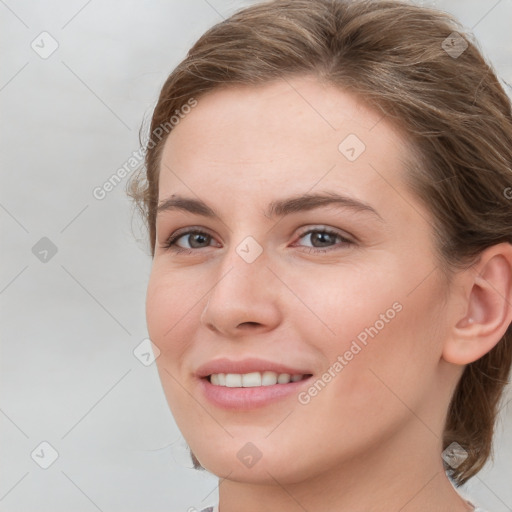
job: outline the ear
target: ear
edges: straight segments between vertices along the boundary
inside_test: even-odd
[[[478,262],[469,269],[461,274],[461,282],[464,292],[462,308],[463,316],[454,317],[454,324],[450,330],[450,334],[445,341],[442,357],[446,361],[454,364],[465,365],[479,359],[491,350],[501,339],[512,322],[512,245],[508,243],[500,243],[484,250]]]

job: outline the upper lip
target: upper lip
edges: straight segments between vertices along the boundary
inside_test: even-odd
[[[311,372],[303,368],[293,367],[272,361],[255,358],[248,358],[241,360],[231,360],[227,358],[220,358],[208,362],[200,366],[196,371],[196,375],[201,378],[206,377],[212,374],[226,373],[243,374],[254,372],[272,371],[279,374],[284,373],[292,375],[302,375],[311,374]]]

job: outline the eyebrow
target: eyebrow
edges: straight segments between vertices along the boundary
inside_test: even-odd
[[[267,211],[262,213],[268,218],[281,217],[298,212],[307,211],[327,206],[337,206],[343,208],[348,208],[358,212],[369,213],[375,216],[383,222],[385,221],[380,215],[372,206],[357,199],[331,192],[321,192],[319,193],[298,195],[272,201],[269,205]],[[158,203],[157,210],[157,214],[168,211],[175,210],[187,212],[203,216],[214,219],[221,220],[219,215],[210,207],[202,201],[197,199],[184,197],[179,195],[174,194]]]

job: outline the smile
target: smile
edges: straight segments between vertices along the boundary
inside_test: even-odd
[[[216,386],[221,386],[233,388],[269,386],[279,384],[286,384],[303,380],[307,376],[302,374],[296,374],[292,375],[287,373],[278,373],[271,371],[265,371],[263,372],[254,372],[242,374],[232,373],[217,373],[209,376],[209,382]]]

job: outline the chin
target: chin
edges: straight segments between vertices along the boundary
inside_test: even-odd
[[[192,459],[199,469],[204,469],[220,478],[226,478],[232,481],[275,485],[275,479],[282,484],[297,484],[312,477],[312,462],[305,459],[303,453],[294,454],[281,451],[277,452],[275,448],[263,448],[259,454],[252,446],[243,443],[242,448],[238,448],[239,443],[234,441],[233,446],[222,446],[215,450],[210,446],[201,448],[196,452],[191,452]],[[263,453],[268,449],[269,454]]]

